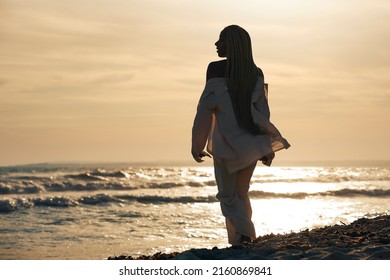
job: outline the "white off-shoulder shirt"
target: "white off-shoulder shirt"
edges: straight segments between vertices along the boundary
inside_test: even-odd
[[[196,153],[200,153],[205,147],[207,142],[207,150],[214,158],[224,160],[230,173],[244,168],[254,163],[265,156],[282,149],[286,149],[291,146],[278,130],[270,121],[270,112],[267,99],[267,90],[264,84],[264,79],[260,76],[252,94],[252,102],[251,111],[254,123],[260,127],[266,134],[254,135],[239,127],[234,111],[226,83],[226,78],[212,78],[207,81],[197,107],[197,112],[194,121],[192,131],[192,148]]]

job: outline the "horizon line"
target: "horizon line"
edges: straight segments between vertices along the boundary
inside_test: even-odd
[[[25,163],[4,165],[0,165],[0,168],[43,166],[80,165],[90,165],[94,166],[99,165],[106,165],[110,166],[119,165],[127,165],[139,167],[143,166],[195,166],[199,167],[206,166],[212,166],[213,162],[209,160],[202,163],[197,163],[190,160],[157,160],[155,161],[55,161],[41,162]],[[380,160],[285,160],[275,161],[272,166],[275,167],[283,167],[302,166],[306,167],[311,166],[340,166],[340,164],[346,164],[350,167],[390,167],[390,160],[385,160]]]

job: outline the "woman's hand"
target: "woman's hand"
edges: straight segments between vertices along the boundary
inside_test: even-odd
[[[275,157],[275,153],[273,151],[272,153],[262,158],[261,159],[262,163],[267,166],[271,166],[272,162]]]
[[[192,155],[195,161],[198,161],[196,162],[200,163],[204,161],[202,158],[207,156],[211,158],[211,155],[205,151],[198,152],[194,150],[191,150]]]

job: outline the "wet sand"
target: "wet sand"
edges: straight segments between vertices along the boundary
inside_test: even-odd
[[[125,255],[108,257],[112,260],[211,260],[254,260],[258,259],[263,260],[372,260],[390,260],[390,215],[385,215],[370,219],[361,218],[348,225],[343,224],[330,226],[311,230],[307,230],[296,233],[282,234],[271,234],[259,237],[252,242],[220,249],[216,248],[210,249],[192,249],[182,252],[176,252],[168,254],[163,253],[159,253],[149,256],[146,255],[134,257]]]

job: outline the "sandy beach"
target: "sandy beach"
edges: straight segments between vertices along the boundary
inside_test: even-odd
[[[259,237],[251,243],[247,243],[237,246],[231,246],[226,248],[198,249],[193,249],[182,252],[176,252],[168,254],[158,253],[150,256],[146,255],[135,257],[123,255],[119,256],[112,256],[107,259],[112,260],[215,260],[248,260],[252,259],[273,260],[382,260],[390,260],[390,215],[383,215],[372,219],[362,218],[357,220],[350,224],[339,224],[311,230],[307,230],[296,233],[282,234],[271,234]]]

